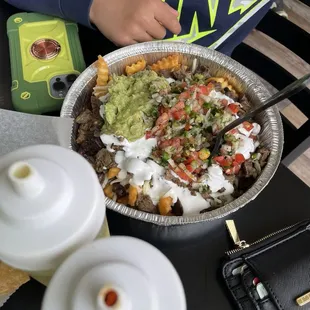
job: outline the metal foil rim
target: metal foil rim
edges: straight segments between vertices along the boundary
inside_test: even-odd
[[[284,136],[281,117],[277,107],[273,107],[264,112],[268,119],[272,132],[272,146],[270,149],[271,153],[267,163],[262,173],[251,188],[248,191],[238,198],[218,209],[202,214],[182,216],[166,216],[151,214],[136,210],[115,202],[106,197],[106,203],[108,208],[129,217],[151,223],[164,226],[181,225],[208,221],[221,218],[239,209],[256,198],[259,193],[267,186],[275,173],[280,162],[283,149]],[[262,102],[270,96],[269,92],[259,79],[257,75],[234,60],[216,51],[205,48],[194,44],[190,44],[175,42],[148,42],[119,49],[103,57],[110,66],[123,60],[130,57],[162,52],[169,53],[183,53],[207,59],[226,69],[232,74],[241,79],[248,88],[252,88],[255,92],[257,98]],[[69,91],[65,99],[61,112],[61,117],[72,117],[75,103],[79,99],[80,93],[84,86],[91,82],[96,74],[96,66],[94,62],[79,76]],[[68,147],[72,148],[72,144]]]

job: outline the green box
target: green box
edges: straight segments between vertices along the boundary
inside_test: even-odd
[[[12,99],[14,108],[18,111],[27,113],[40,114],[52,112],[61,110],[63,99],[76,77],[85,69],[85,64],[81,47],[78,35],[78,28],[76,24],[58,18],[35,13],[20,13],[11,16],[7,22],[7,33],[9,38],[12,82]]]

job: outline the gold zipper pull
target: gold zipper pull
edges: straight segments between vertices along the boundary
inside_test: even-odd
[[[243,249],[249,247],[249,243],[248,245],[245,240],[240,240],[235,224],[234,220],[226,220],[226,226],[234,243],[238,248],[242,248]]]

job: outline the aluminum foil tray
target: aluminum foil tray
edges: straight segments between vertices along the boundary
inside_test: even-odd
[[[149,42],[123,48],[109,54],[104,57],[108,64],[110,72],[118,74],[122,74],[126,65],[133,63],[143,56],[150,65],[161,58],[174,53],[178,53],[184,56],[183,59],[190,64],[196,57],[199,63],[208,66],[212,75],[225,77],[240,91],[245,93],[252,105],[257,106],[270,96],[270,93],[255,74],[240,64],[230,58],[215,51],[197,45],[174,42]],[[241,208],[254,199],[268,184],[276,171],[281,159],[284,140],[282,122],[278,109],[275,107],[262,112],[256,120],[261,125],[263,130],[260,135],[260,139],[263,144],[271,150],[271,154],[267,163],[260,176],[251,188],[240,197],[220,208],[206,213],[188,216],[165,216],[150,214],[130,208],[106,198],[108,208],[129,217],[163,226],[180,225],[208,221],[225,216]],[[61,112],[61,117],[70,118],[76,118],[82,110],[86,103],[90,98],[95,83],[96,75],[96,63],[92,63],[78,78],[72,86],[65,99]],[[72,128],[70,149],[76,150],[75,139],[77,127],[75,123]]]

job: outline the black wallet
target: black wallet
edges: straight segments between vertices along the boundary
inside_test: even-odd
[[[310,309],[310,220],[305,221],[283,229],[259,240],[249,245],[244,241],[239,238],[234,222],[229,220],[226,223],[231,236],[237,248],[231,251],[227,252],[227,259],[223,266],[222,273],[227,286],[235,302],[237,309],[250,310],[254,309],[271,310],[297,310]]]

